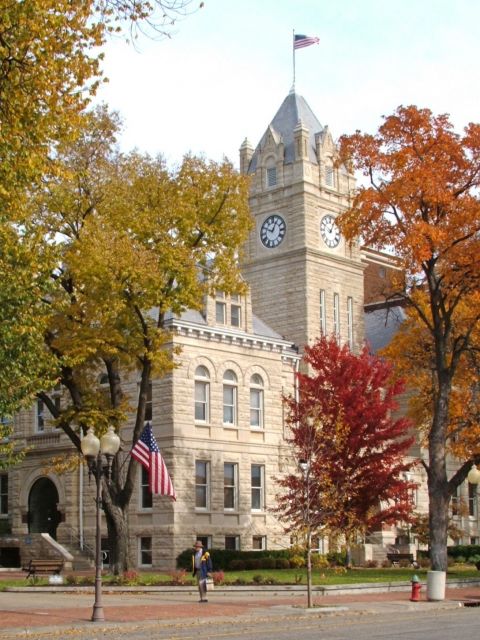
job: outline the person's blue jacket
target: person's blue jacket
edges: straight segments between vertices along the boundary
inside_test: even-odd
[[[212,561],[210,555],[208,551],[204,551],[204,552],[201,558],[200,573],[200,578],[205,579],[208,574],[212,572]],[[195,565],[195,554],[192,555],[192,560],[193,576],[195,576],[197,572]]]

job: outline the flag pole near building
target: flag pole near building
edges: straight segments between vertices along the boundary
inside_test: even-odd
[[[314,37],[308,36],[301,34],[295,34],[295,31],[293,29],[293,90],[295,87],[296,74],[295,63],[295,53],[296,49],[307,47],[319,43],[319,37]]]

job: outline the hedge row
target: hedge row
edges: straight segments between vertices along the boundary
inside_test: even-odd
[[[480,556],[480,545],[457,545],[453,546],[449,546],[447,549],[448,556],[455,559],[459,557],[463,558],[468,562],[469,558],[476,556]]]
[[[305,557],[304,553],[300,553],[298,548],[292,549],[247,551],[216,549],[210,550],[215,571],[216,570],[236,570],[236,571],[248,569],[278,569],[297,568],[305,565]],[[177,556],[177,567],[182,569],[191,570],[192,560],[192,549],[187,549]],[[333,552],[326,555],[328,563],[339,565],[345,564],[345,556],[343,553]]]
[[[272,559],[274,560],[282,558],[289,560],[291,556],[290,550],[271,550],[243,551],[220,549],[211,549],[210,552],[215,570],[235,570],[230,566],[233,561],[242,561],[244,562],[262,559]],[[177,558],[177,567],[182,569],[191,570],[192,562],[192,549],[187,549],[179,554]],[[261,567],[255,566],[251,568],[259,568]]]

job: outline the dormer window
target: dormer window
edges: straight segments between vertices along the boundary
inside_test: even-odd
[[[277,185],[277,172],[276,167],[271,167],[267,168],[267,187],[272,187],[276,185]]]

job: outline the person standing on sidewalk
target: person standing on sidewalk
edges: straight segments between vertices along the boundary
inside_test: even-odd
[[[208,602],[206,582],[207,578],[212,571],[212,561],[209,552],[203,549],[203,545],[201,541],[197,540],[194,546],[194,552],[192,556],[193,577],[197,576],[197,581],[200,597],[200,603]]]

